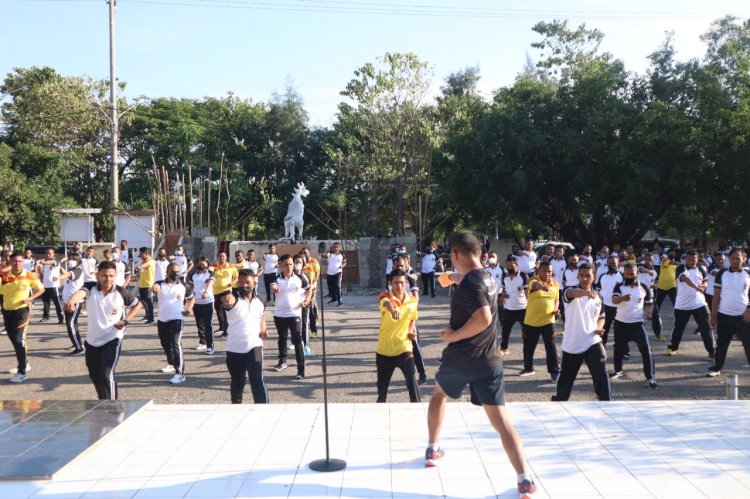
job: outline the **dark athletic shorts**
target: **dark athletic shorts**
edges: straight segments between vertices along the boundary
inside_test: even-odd
[[[468,383],[470,387],[471,402],[476,405],[505,405],[503,365],[470,370],[441,365],[435,377],[436,381],[447,395],[455,400],[459,398]]]

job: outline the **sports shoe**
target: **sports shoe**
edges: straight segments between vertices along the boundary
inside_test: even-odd
[[[307,357],[311,355],[312,355],[311,350],[309,346],[305,345],[304,348],[303,353],[304,351],[304,356]]]
[[[507,348],[501,348],[501,355],[505,355],[505,356],[509,355],[509,349]]]
[[[317,339],[317,333],[316,331],[312,331],[310,334],[310,338],[313,339]]]
[[[526,479],[519,483],[518,482],[519,499],[532,499],[534,494],[536,493],[536,487],[535,483],[531,480]]]
[[[669,356],[676,356],[677,354],[677,350],[673,350],[673,349],[668,347],[667,350],[666,354]]]
[[[610,379],[614,379],[623,377],[623,371],[612,371],[614,372],[610,372],[608,376],[609,376]]]
[[[707,359],[709,362],[713,362],[715,361],[715,357],[714,354],[708,354]]]
[[[85,354],[85,350],[83,349],[72,349],[68,354],[68,355],[73,356],[77,356]]]
[[[560,375],[560,373],[552,373],[551,372],[550,377],[551,382],[556,384],[558,382]]]
[[[25,374],[17,373],[14,376],[9,379],[9,382],[14,383],[20,383],[26,380],[29,377]]]
[[[630,355],[629,353],[625,353],[623,356],[623,361],[629,361],[630,359]]]
[[[202,351],[207,349],[207,346],[204,344],[200,344],[195,347],[195,350]]]
[[[653,390],[657,388],[658,386],[658,385],[655,379],[648,379],[647,382],[648,387]]]
[[[425,452],[425,467],[433,467],[437,466],[436,460],[443,458],[445,454],[443,449],[439,448],[435,449],[428,447]]]
[[[228,336],[228,333],[226,332],[224,332],[221,334],[221,338],[225,338],[225,340]]]
[[[8,374],[14,374],[18,373],[18,369],[17,368],[13,368],[8,371]],[[25,371],[27,372],[31,370],[31,366],[27,362]]]
[[[426,373],[420,373],[418,377],[418,385],[422,385],[426,384],[428,379]]]
[[[661,335],[655,335],[655,339],[659,342],[666,342],[667,340],[665,336]]]
[[[522,377],[526,377],[535,375],[535,371],[533,370],[529,370],[523,369],[525,370],[520,371],[518,375],[518,376]]]
[[[184,374],[178,374],[180,373],[176,374],[170,379],[170,383],[174,384],[178,384],[184,382],[186,378]]]
[[[294,379],[297,380],[304,380],[305,378],[304,374],[298,373],[295,377]]]
[[[714,365],[707,370],[706,378],[707,377],[716,377],[720,375],[720,371],[715,369]]]
[[[169,364],[167,365],[161,369],[161,372],[166,374],[173,373],[176,371],[174,367],[174,366],[171,365]]]
[[[214,348],[212,347],[210,347],[206,349],[206,355],[213,355],[214,353]]]
[[[284,362],[279,362],[274,368],[275,371],[279,372],[285,369],[287,369],[288,365]]]

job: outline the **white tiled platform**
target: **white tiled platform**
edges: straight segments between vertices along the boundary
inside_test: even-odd
[[[137,498],[336,497],[460,497],[464,498],[517,497],[514,473],[482,409],[463,403],[449,403],[441,444],[448,453],[438,469],[423,467],[423,452],[426,442],[426,404],[335,404],[330,406],[331,457],[347,460],[347,469],[332,473],[313,472],[306,466],[310,461],[326,457],[322,405],[154,405],[127,421],[110,437],[47,482],[0,482],[0,498],[133,497]],[[539,497],[671,498],[750,498],[750,402],[693,402],[515,403],[507,406],[523,439],[531,468],[539,486]]]

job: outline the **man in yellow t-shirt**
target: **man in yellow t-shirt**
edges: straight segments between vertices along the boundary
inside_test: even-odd
[[[154,309],[152,295],[152,288],[155,282],[156,261],[151,256],[151,249],[143,246],[140,250],[141,263],[139,266],[139,280],[138,284],[139,290],[139,300],[143,303],[146,315],[145,320],[146,325],[154,322]]]
[[[534,353],[540,337],[544,340],[547,368],[551,380],[556,384],[560,371],[560,358],[554,340],[555,333],[554,324],[559,313],[559,284],[551,277],[552,271],[549,262],[541,262],[538,267],[536,276],[530,279],[528,283],[529,294],[525,317],[522,328],[523,344],[523,357],[524,367],[518,376],[530,376],[535,374],[533,366]]]
[[[660,264],[660,269],[657,277],[656,292],[652,317],[652,323],[657,325],[660,332],[662,328],[662,323],[660,315],[660,310],[666,297],[670,298],[673,308],[676,300],[677,290],[676,271],[680,264],[676,259],[676,254],[674,250],[669,250],[666,255],[661,257]]]
[[[0,294],[2,298],[2,313],[7,334],[15,351],[18,364],[16,373],[9,381],[15,383],[21,383],[27,379],[27,363],[26,334],[29,321],[29,306],[32,301],[44,293],[44,288],[36,273],[27,271],[24,267],[24,258],[23,254],[15,253],[10,258],[10,270],[3,273],[0,279]]]
[[[222,331],[221,337],[225,338],[228,336],[227,331],[226,309],[222,306],[222,297],[226,294],[231,292],[234,285],[238,280],[238,269],[227,261],[227,255],[224,251],[220,251],[217,255],[217,263],[213,265],[211,269],[214,273],[215,281],[213,289],[214,297],[214,307],[219,325],[218,329]]]
[[[396,269],[391,274],[391,291],[385,292],[379,296],[380,324],[376,354],[378,402],[385,403],[390,380],[397,367],[403,372],[409,394],[410,402],[420,402],[420,394],[416,376],[416,366],[412,350],[412,341],[415,336],[415,323],[417,319],[417,300],[410,294],[406,293],[407,278],[404,270]]]
[[[307,276],[310,281],[311,289],[311,299],[308,305],[309,315],[308,320],[309,322],[310,336],[313,339],[317,338],[317,323],[318,309],[316,300],[318,284],[320,279],[321,269],[320,264],[317,259],[311,257],[310,249],[306,247],[301,252],[307,262],[303,269],[303,273]]]

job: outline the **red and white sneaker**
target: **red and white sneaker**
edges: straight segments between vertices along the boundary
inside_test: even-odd
[[[531,480],[526,479],[519,483],[518,484],[519,495],[519,499],[532,499],[537,489],[535,483]]]
[[[428,447],[425,452],[425,467],[433,467],[437,466],[437,460],[443,457],[445,453],[441,448],[435,449]]]

